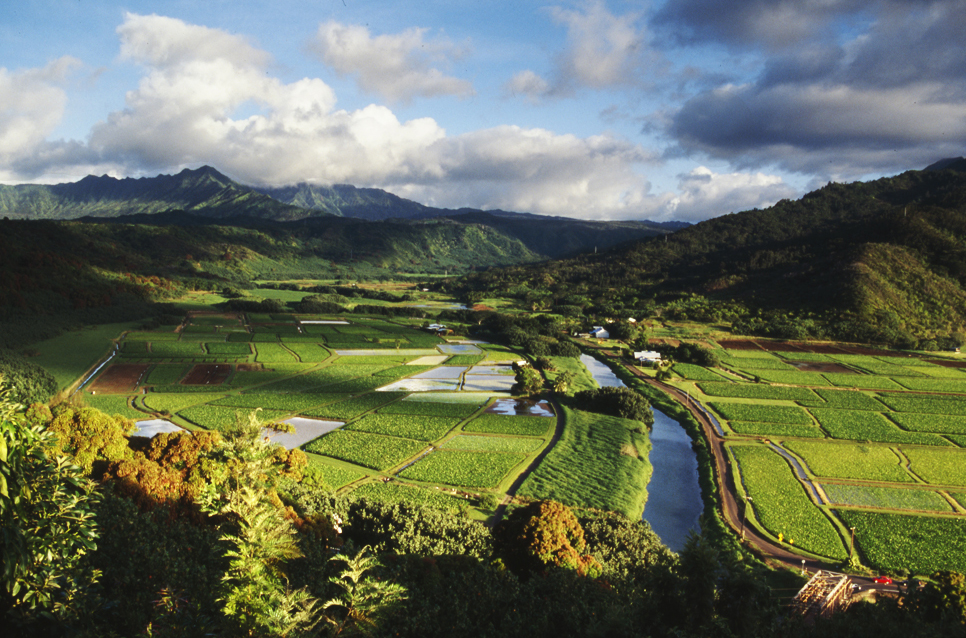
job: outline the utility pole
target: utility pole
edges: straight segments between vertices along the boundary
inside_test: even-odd
[[[851,527],[850,530],[851,531],[850,544],[849,558],[851,563],[853,557],[854,543],[854,539],[856,527]]]

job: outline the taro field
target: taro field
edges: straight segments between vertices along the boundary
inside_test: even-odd
[[[718,351],[721,367],[704,369],[676,363],[672,382],[706,407],[721,424],[741,499],[749,496],[748,521],[772,539],[800,552],[839,561],[846,555],[854,526],[857,558],[869,569],[897,572],[906,569],[925,576],[935,569],[966,570],[966,397],[966,364],[953,354],[901,353],[831,344],[775,343],[759,339],[727,343]]]
[[[509,363],[521,356],[499,346],[448,343],[435,334],[383,319],[361,316],[327,317],[286,314],[190,314],[181,325],[164,330],[131,332],[120,339],[117,354],[83,389],[90,404],[135,419],[164,418],[183,428],[222,431],[253,414],[264,423],[290,422],[291,428],[277,440],[287,447],[300,447],[310,457],[302,481],[319,489],[393,502],[409,502],[450,509],[502,497],[511,484],[549,444],[558,424],[554,414],[528,412],[528,406],[510,410],[513,416],[498,412],[495,401],[508,401],[513,378]]]

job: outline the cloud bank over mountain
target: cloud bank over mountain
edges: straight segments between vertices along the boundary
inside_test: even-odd
[[[42,55],[26,56],[11,38],[0,50],[0,182],[64,181],[88,174],[146,175],[209,164],[246,183],[269,186],[305,182],[379,187],[433,206],[495,208],[599,219],[701,219],[800,195],[806,186],[831,180],[851,180],[925,165],[940,157],[962,155],[966,142],[966,0],[875,0],[737,1],[684,0],[654,5],[602,0],[499,10],[461,3],[420,5],[404,1],[400,12],[384,2],[348,3],[309,16],[262,0],[239,2],[240,14],[205,6],[166,16],[143,11],[145,0],[132,0],[130,13],[91,12],[72,16],[96,32],[109,23],[114,58],[65,30],[62,44],[44,37]]]

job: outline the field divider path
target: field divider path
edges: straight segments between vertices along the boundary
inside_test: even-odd
[[[634,366],[625,366],[629,371],[643,381],[663,392],[686,408],[701,425],[705,436],[710,445],[714,461],[715,477],[721,497],[721,512],[727,525],[738,535],[741,528],[741,508],[738,502],[734,471],[728,460],[728,454],[724,447],[725,438],[718,435],[708,416],[697,406],[695,400],[673,386],[657,380],[645,374]],[[801,569],[803,566],[810,571],[838,569],[838,565],[814,558],[804,557],[774,543],[759,533],[753,525],[744,525],[744,536],[748,546],[766,563],[774,567],[777,563],[792,569]]]
[[[564,421],[564,415],[560,405],[554,398],[550,396],[549,400],[556,414],[555,430],[549,442],[544,448],[531,462],[527,468],[520,473],[508,489],[504,498],[494,511],[494,515],[488,523],[489,528],[493,528],[502,520],[508,506],[523,483],[538,466],[555,446],[562,436]]]

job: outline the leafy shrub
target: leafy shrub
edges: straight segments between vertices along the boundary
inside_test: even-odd
[[[650,404],[642,395],[627,387],[603,387],[592,390],[587,390],[576,393],[574,397],[580,409],[639,421],[643,423],[649,428],[653,425],[654,419]]]

